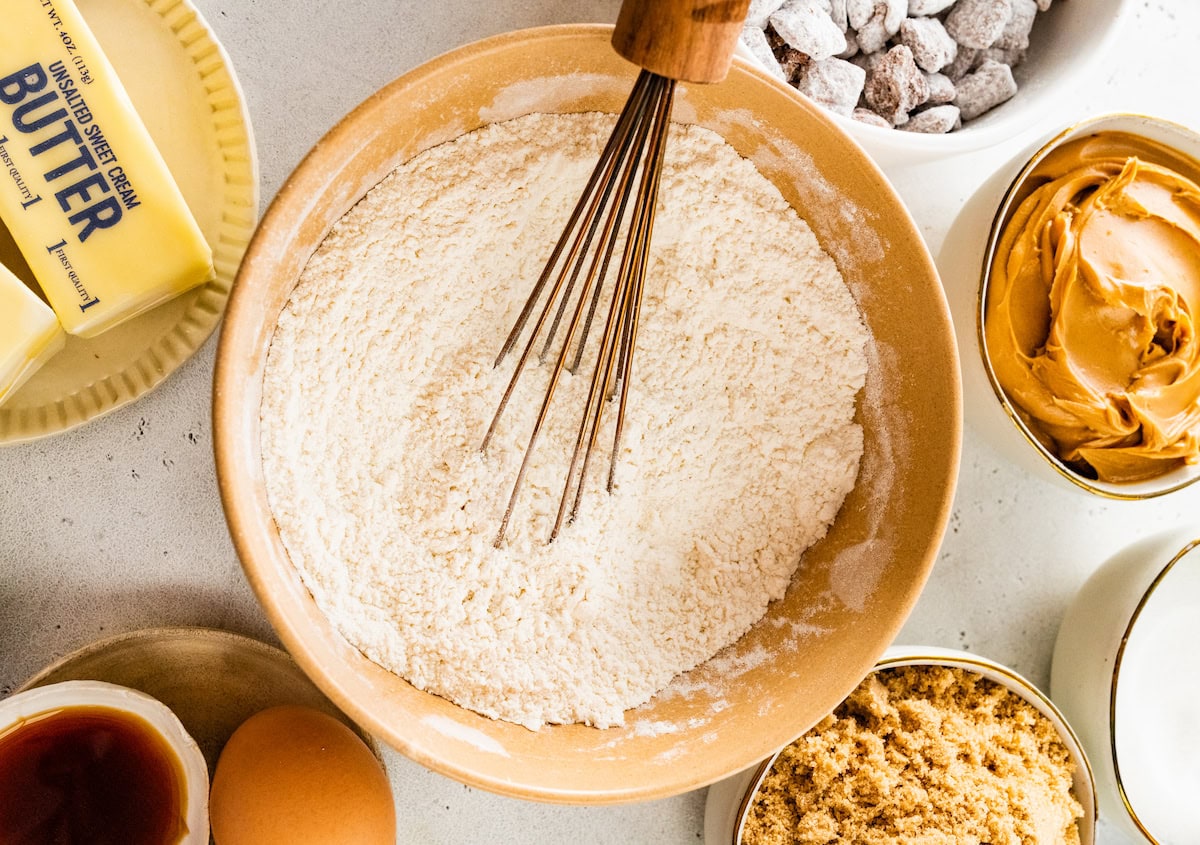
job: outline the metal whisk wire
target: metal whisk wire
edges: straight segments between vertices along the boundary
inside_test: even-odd
[[[599,160],[550,257],[524,305],[495,362],[498,367],[517,344],[539,303],[543,303],[480,448],[486,452],[542,332],[549,324],[538,359],[541,364],[549,355],[571,302],[575,303],[494,544],[501,545],[563,371],[574,373],[583,361],[586,344],[601,300],[611,260],[621,236],[630,198],[634,199],[619,268],[611,289],[611,301],[596,357],[587,400],[575,440],[550,541],[557,537],[565,521],[572,521],[578,513],[591,456],[597,442],[606,402],[619,397],[606,489],[612,491],[623,432],[651,237],[676,81],[643,69]]]

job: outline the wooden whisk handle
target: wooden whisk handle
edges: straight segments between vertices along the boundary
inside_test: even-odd
[[[713,83],[722,81],[728,73],[735,47],[747,13],[750,0],[623,0],[611,42],[619,55],[658,75],[689,82]]]

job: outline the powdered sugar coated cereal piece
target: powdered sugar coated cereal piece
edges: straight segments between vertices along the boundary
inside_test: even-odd
[[[1019,65],[1025,58],[1026,50],[1021,48],[1004,49],[994,46],[981,50],[977,62],[977,67],[987,60],[992,60],[1013,67]]]
[[[764,31],[754,26],[746,26],[741,35],[741,40],[768,73],[782,81],[786,82],[787,78],[774,53]]]
[[[798,90],[832,111],[847,116],[851,114],[863,90],[867,73],[861,68],[847,61],[835,58],[830,58],[812,62],[801,71],[795,83]]]
[[[907,0],[879,0],[875,3],[871,16],[861,26],[856,28],[856,35],[861,51],[870,53],[883,49],[889,39],[896,34],[905,18],[907,7]]]
[[[956,82],[974,69],[980,61],[981,50],[963,46],[959,44],[955,58],[941,70],[952,82]]]
[[[932,107],[911,115],[909,120],[901,127],[902,130],[926,134],[944,134],[956,128],[960,121],[960,113],[958,107],[947,104]]]
[[[844,59],[849,59],[859,54],[860,50],[858,42],[855,33],[851,30],[847,29],[845,33],[846,47],[841,53],[835,54],[837,58]]]
[[[870,125],[892,130],[892,124],[869,109],[863,108],[855,108],[850,116],[855,120]]]
[[[786,78],[789,82],[794,78],[799,69],[806,65],[810,60],[809,56],[788,45],[771,26],[765,31],[768,43],[771,47],[778,62]]]
[[[928,83],[913,59],[912,51],[904,45],[898,45],[889,50],[867,77],[864,89],[864,95],[869,106],[882,117],[897,125],[903,124],[908,118],[908,112],[925,101],[928,96]]]
[[[956,89],[954,83],[945,75],[941,73],[926,73],[925,77],[929,88],[929,94],[926,100],[926,104],[937,105],[952,102],[956,95]]]
[[[957,95],[953,104],[959,107],[963,120],[971,120],[1012,97],[1017,92],[1017,86],[1014,80],[1009,66],[992,60],[985,60],[974,73],[968,74],[956,83]]]
[[[846,0],[847,21],[850,27],[857,30],[864,26],[874,13],[876,4],[876,0]]]
[[[847,0],[830,0],[830,17],[834,24],[844,31],[849,28],[847,8]]]
[[[952,5],[956,0],[908,0],[908,15],[912,17],[926,16],[930,16],[939,14]]]
[[[793,83],[800,71],[812,61],[807,54],[786,45],[777,49],[776,54],[783,72],[789,82]]]
[[[886,54],[882,52],[877,52],[869,53],[860,52],[849,59],[849,61],[863,69],[868,74],[872,73]]]
[[[946,31],[941,21],[936,18],[909,18],[901,22],[897,40],[912,50],[915,63],[923,70],[930,73],[936,72],[951,62],[957,54],[957,44]]]
[[[785,0],[750,0],[745,25],[763,29],[767,26],[769,18],[784,4]]]
[[[996,48],[1008,50],[1024,50],[1028,47],[1031,30],[1038,10],[1036,0],[1012,0],[1012,11],[1009,19],[1003,30],[992,46]]]
[[[1012,0],[957,0],[945,19],[945,28],[959,45],[981,49],[991,46],[1002,33],[1012,13]]]
[[[776,31],[790,46],[817,61],[828,58],[844,50],[846,46],[844,34],[833,22],[818,0],[789,0],[770,17],[769,21]]]

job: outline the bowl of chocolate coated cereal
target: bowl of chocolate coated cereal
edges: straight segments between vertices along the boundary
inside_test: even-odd
[[[1130,0],[1097,0],[1085,3],[1072,0],[850,0],[754,0],[743,35],[743,54],[776,80],[788,84],[820,104],[882,165],[915,163],[993,146],[1037,128],[1111,48]]]

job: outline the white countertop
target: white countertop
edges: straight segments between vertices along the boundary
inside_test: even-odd
[[[165,384],[141,401],[75,431],[0,453],[0,697],[44,665],[91,641],[121,632],[167,625],[213,626],[276,641],[246,582],[227,534],[214,478],[209,410],[215,338]],[[1163,502],[1104,503],[1028,478],[996,453],[968,427],[953,516],[934,573],[898,641],[966,649],[1009,665],[1045,689],[1058,622],[1078,586],[1110,553],[1147,534],[1189,522],[1200,527],[1200,484]],[[277,0],[194,0],[230,53],[246,93],[261,159],[264,206],[306,151],[346,112],[387,81],[451,47],[502,31],[547,23],[615,20],[617,0],[442,0],[435,2],[348,0],[298,4]],[[470,789],[389,753],[403,843],[701,843],[704,790],[657,802],[606,808],[559,807],[526,803]],[[1200,4],[1189,0],[1136,0],[1119,46],[1057,117],[1062,126],[1081,116],[1116,110],[1137,111],[1200,127]],[[961,203],[1018,148],[1006,146],[955,160],[889,172],[935,255]],[[1124,837],[1104,827],[1100,845],[1125,845]]]

